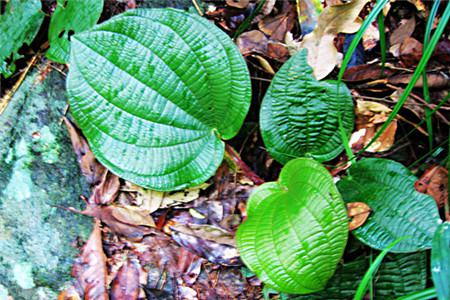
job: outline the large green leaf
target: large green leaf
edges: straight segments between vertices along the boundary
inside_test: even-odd
[[[73,115],[87,138],[96,157],[115,174],[144,187],[165,191],[198,185],[211,177],[223,159],[224,149],[223,139],[231,139],[240,128],[250,105],[251,90],[249,74],[244,60],[229,37],[208,21],[196,15],[173,9],[142,9],[128,11],[72,38],[70,69],[67,82],[68,93]]]
[[[435,202],[431,196],[419,193],[414,188],[414,184],[417,179],[408,169],[399,163],[386,159],[371,158],[361,160],[352,166],[347,177],[339,181],[337,185],[343,197],[346,202],[365,202],[373,209],[365,224],[352,232],[359,240],[373,248],[381,250],[400,237],[409,237],[392,248],[392,252],[412,252],[431,247],[432,238],[439,221],[439,213]]]
[[[103,0],[57,0],[57,7],[51,18],[49,29],[49,38],[50,48],[47,52],[46,56],[50,59],[60,63],[65,63],[69,60],[70,42],[71,35],[87,30],[96,24],[99,18],[103,8]]]
[[[4,13],[0,17],[0,73],[4,75],[6,78],[12,75],[15,70],[15,66],[14,61],[22,57],[18,53],[18,51],[24,43],[29,45],[33,40],[39,30],[45,14],[41,10],[41,0],[10,0],[6,5]]]
[[[279,162],[284,163],[296,157],[305,156],[310,156],[320,161],[332,160],[344,150],[339,132],[339,115],[341,115],[343,127],[348,136],[352,131],[354,118],[352,97],[345,84],[340,84],[339,89],[336,81],[318,81],[314,78],[312,69],[307,63],[307,50],[303,49],[298,53],[290,58],[275,75],[263,100],[260,115],[261,131],[264,142],[270,154]]]
[[[433,239],[433,244],[431,252],[431,271],[432,277],[438,296],[439,300],[450,299],[450,226],[450,222],[445,222],[438,227],[438,228]]]
[[[345,206],[329,172],[320,163],[308,158],[300,158],[290,161],[282,170],[278,182],[264,184],[256,189],[249,199],[248,219],[239,228],[237,234],[237,244],[243,262],[265,283],[276,290],[288,293],[301,294],[311,293],[323,289],[329,279],[333,274],[342,255],[347,240],[348,224]]]

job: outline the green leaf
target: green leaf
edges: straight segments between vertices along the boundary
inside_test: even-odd
[[[274,183],[267,183],[257,188],[249,199],[248,219],[240,226],[237,232],[237,244],[243,262],[263,281],[269,286],[281,292],[300,294],[312,293],[323,289],[329,279],[333,274],[340,259],[347,241],[348,225],[345,206],[329,172],[320,163],[308,158],[299,158],[290,162],[282,169],[278,182]]]
[[[142,9],[128,11],[72,38],[70,69],[67,82],[68,94],[73,115],[86,136],[95,155],[106,167],[119,176],[144,187],[162,191],[170,191],[200,184],[213,175],[221,162],[224,154],[224,143],[221,139],[229,139],[235,136],[242,124],[249,108],[251,97],[250,79],[244,59],[228,36],[208,21],[198,16],[174,9]]]
[[[393,247],[391,252],[413,252],[431,247],[432,238],[439,221],[439,213],[434,199],[430,196],[419,193],[414,189],[414,184],[417,179],[408,169],[399,163],[386,159],[371,158],[361,160],[352,166],[347,177],[338,182],[337,186],[346,202],[365,202],[373,209],[365,224],[352,232],[361,242],[375,249],[382,250],[395,240],[402,237],[411,237],[402,241]]]
[[[277,161],[284,163],[296,157],[303,156],[310,156],[320,161],[331,160],[341,153],[344,148],[339,131],[339,114],[341,114],[343,128],[347,136],[351,134],[354,118],[352,98],[349,91],[345,85],[341,83],[339,89],[336,81],[318,81],[314,78],[312,69],[307,63],[307,49],[302,49],[287,61],[275,75],[263,100],[260,115],[261,131],[264,142],[269,152]]]
[[[438,227],[438,228],[433,239],[433,244],[431,252],[431,272],[433,281],[436,288],[437,295],[439,300],[450,299],[450,233],[449,222],[445,222]]]
[[[5,11],[0,17],[0,72],[6,79],[13,74],[15,70],[15,66],[14,61],[22,57],[18,52],[24,43],[30,45],[39,30],[45,14],[41,10],[41,0],[11,0],[6,4]]]
[[[389,254],[382,263],[378,272],[375,277],[374,288],[375,299],[386,299],[384,300],[396,299],[401,296],[422,290],[426,287],[427,275],[427,256],[425,251],[406,254]]]
[[[97,22],[103,9],[103,0],[57,0],[57,7],[51,18],[49,29],[49,38],[50,48],[46,54],[48,58],[59,63],[65,63],[69,60],[70,42],[71,35],[87,30],[94,26]]]

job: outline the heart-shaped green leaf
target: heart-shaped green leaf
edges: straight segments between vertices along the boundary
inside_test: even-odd
[[[51,18],[49,29],[49,38],[50,48],[45,55],[52,60],[61,63],[65,63],[69,60],[70,42],[71,35],[84,31],[92,27],[97,23],[103,8],[103,0],[57,0],[57,7]]]
[[[414,184],[417,179],[406,167],[392,160],[376,158],[362,159],[352,166],[347,177],[338,182],[337,186],[346,202],[364,202],[369,205],[372,211],[365,224],[352,232],[360,241],[373,248],[381,250],[400,237],[409,237],[392,248],[391,252],[412,252],[431,247],[432,239],[439,222],[439,213],[434,199],[430,196],[419,193],[414,189]]]
[[[115,174],[144,187],[163,191],[179,189],[200,184],[212,176],[223,159],[224,143],[221,139],[231,139],[240,128],[250,105],[251,90],[249,74],[244,60],[230,38],[206,19],[175,9],[142,9],[128,11],[72,38],[70,69],[67,82],[68,94],[73,115],[87,138],[96,157]]]
[[[15,70],[15,66],[14,61],[20,58],[21,56],[18,51],[24,43],[29,45],[31,43],[38,32],[45,15],[41,10],[41,0],[29,0],[25,1],[17,0],[11,0],[6,2],[6,6],[4,12],[0,17],[0,73],[4,75],[6,79],[13,74]],[[2,5],[5,3],[2,0]],[[10,62],[6,63],[8,59]]]
[[[433,239],[433,243],[431,253],[431,271],[432,277],[438,296],[438,300],[450,299],[450,222],[445,222],[438,227],[438,228]]]
[[[277,161],[284,163],[296,157],[305,156],[311,156],[320,161],[332,160],[344,150],[339,132],[339,115],[341,116],[343,129],[349,135],[352,131],[354,118],[352,97],[345,84],[338,85],[336,81],[318,81],[314,78],[312,69],[307,63],[307,50],[303,49],[290,58],[275,75],[263,100],[260,113],[261,132],[265,144],[269,152]]]
[[[345,206],[329,172],[320,163],[308,158],[299,158],[289,162],[282,170],[278,182],[264,184],[256,189],[249,199],[248,219],[239,228],[237,234],[237,244],[243,262],[265,283],[276,290],[288,293],[301,294],[311,293],[323,289],[328,280],[332,276],[341,257],[347,240],[348,224]]]

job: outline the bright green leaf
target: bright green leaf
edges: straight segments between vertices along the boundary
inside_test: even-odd
[[[437,293],[439,300],[450,299],[450,226],[450,222],[445,222],[438,227],[438,228],[433,239],[433,244],[431,254],[431,272],[433,281],[436,288]]]
[[[408,169],[399,163],[386,159],[371,158],[361,160],[352,166],[347,177],[338,182],[337,186],[346,202],[366,202],[372,210],[366,224],[351,232],[362,242],[375,249],[382,250],[395,240],[402,237],[411,237],[402,241],[392,248],[391,252],[412,252],[431,247],[432,238],[440,220],[438,210],[434,199],[430,196],[419,193],[414,189],[414,184],[417,179]]]
[[[223,159],[224,151],[224,139],[232,139],[240,128],[248,111],[251,95],[249,74],[241,54],[228,36],[208,21],[196,15],[173,9],[141,9],[128,11],[72,38],[70,69],[67,82],[68,94],[73,115],[87,138],[96,157],[115,174],[139,185],[156,190],[168,191],[198,185],[212,176]]]
[[[6,79],[14,73],[15,69],[14,61],[20,58],[21,56],[18,51],[24,43],[30,45],[34,38],[38,32],[44,17],[44,14],[41,10],[41,0],[11,0],[6,4],[5,11],[0,17],[0,73],[4,75]]]
[[[343,252],[347,240],[348,226],[345,206],[329,172],[320,163],[308,158],[299,158],[290,162],[282,169],[278,182],[264,184],[256,189],[249,200],[248,218],[239,228],[237,234],[237,244],[242,260],[257,276],[269,286],[279,291],[297,294],[307,294],[322,290],[334,272]]]
[[[65,63],[69,60],[70,42],[71,35],[84,31],[92,27],[97,23],[103,8],[103,0],[57,0],[57,7],[51,18],[49,29],[49,38],[50,48],[47,52],[47,57],[52,60],[61,63]]]
[[[270,154],[282,164],[294,158],[302,156],[310,156],[320,161],[332,160],[344,150],[339,132],[339,114],[341,114],[344,131],[348,136],[352,131],[354,118],[352,97],[345,84],[341,84],[338,91],[337,81],[318,81],[314,78],[312,69],[307,63],[307,50],[303,49],[287,61],[277,73],[273,79],[263,100],[260,115],[261,131],[264,142]]]

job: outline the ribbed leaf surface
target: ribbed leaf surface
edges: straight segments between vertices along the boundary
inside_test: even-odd
[[[308,158],[300,158],[291,161],[282,169],[278,183],[267,183],[257,188],[249,200],[248,218],[239,228],[237,234],[237,244],[243,261],[265,283],[278,291],[297,294],[306,294],[321,290],[335,271],[338,262],[342,255],[347,239],[347,220],[345,206],[330,174],[320,163]]]
[[[433,239],[433,244],[431,254],[431,271],[432,277],[438,296],[439,300],[450,299],[450,226],[450,222],[445,222],[439,226]]]
[[[350,93],[345,84],[340,84],[339,91],[336,81],[318,81],[314,78],[312,69],[307,63],[307,50],[303,49],[290,58],[275,75],[263,100],[260,115],[261,132],[265,144],[269,152],[277,161],[284,163],[296,157],[305,156],[311,156],[320,161],[326,161],[335,158],[343,149],[342,141],[338,131],[339,125],[338,118],[340,113],[345,131],[350,134],[353,128],[353,122],[354,116],[352,99]]]
[[[426,287],[427,275],[427,262],[426,251],[407,254],[392,254],[387,256],[381,265],[375,277],[374,288],[375,299],[379,299],[392,300],[408,294],[422,290]]]
[[[414,188],[414,184],[417,179],[408,169],[399,163],[386,159],[370,158],[361,160],[352,166],[347,177],[338,182],[337,186],[346,202],[364,202],[368,204],[372,211],[365,224],[351,232],[362,242],[373,248],[381,250],[385,248],[396,239],[402,237],[409,237],[392,248],[392,252],[412,252],[431,247],[432,238],[440,220],[436,204],[432,197],[417,192]]]
[[[103,8],[103,0],[58,0],[56,9],[51,18],[49,29],[49,38],[50,48],[46,54],[48,58],[60,63],[66,63],[69,59],[70,43],[69,39],[71,35],[84,31],[92,27],[97,23]]]
[[[44,18],[44,14],[41,10],[41,0],[28,0],[24,1],[18,0],[11,0],[5,3],[6,5],[4,12],[0,17],[0,72],[6,78],[12,75],[15,70],[15,66],[14,61],[21,57],[18,51],[24,43],[29,45],[33,40],[39,29]],[[2,7],[5,1],[2,1],[1,3]],[[10,62],[6,63],[8,59]]]
[[[223,158],[224,144],[220,137],[224,139],[232,138],[241,126],[250,104],[250,79],[244,60],[230,39],[210,22],[198,16],[174,9],[142,9],[129,11],[72,38],[70,69],[67,86],[73,115],[86,136],[97,158],[114,173],[141,186],[157,190],[173,190],[196,185],[208,179],[216,170]]]

